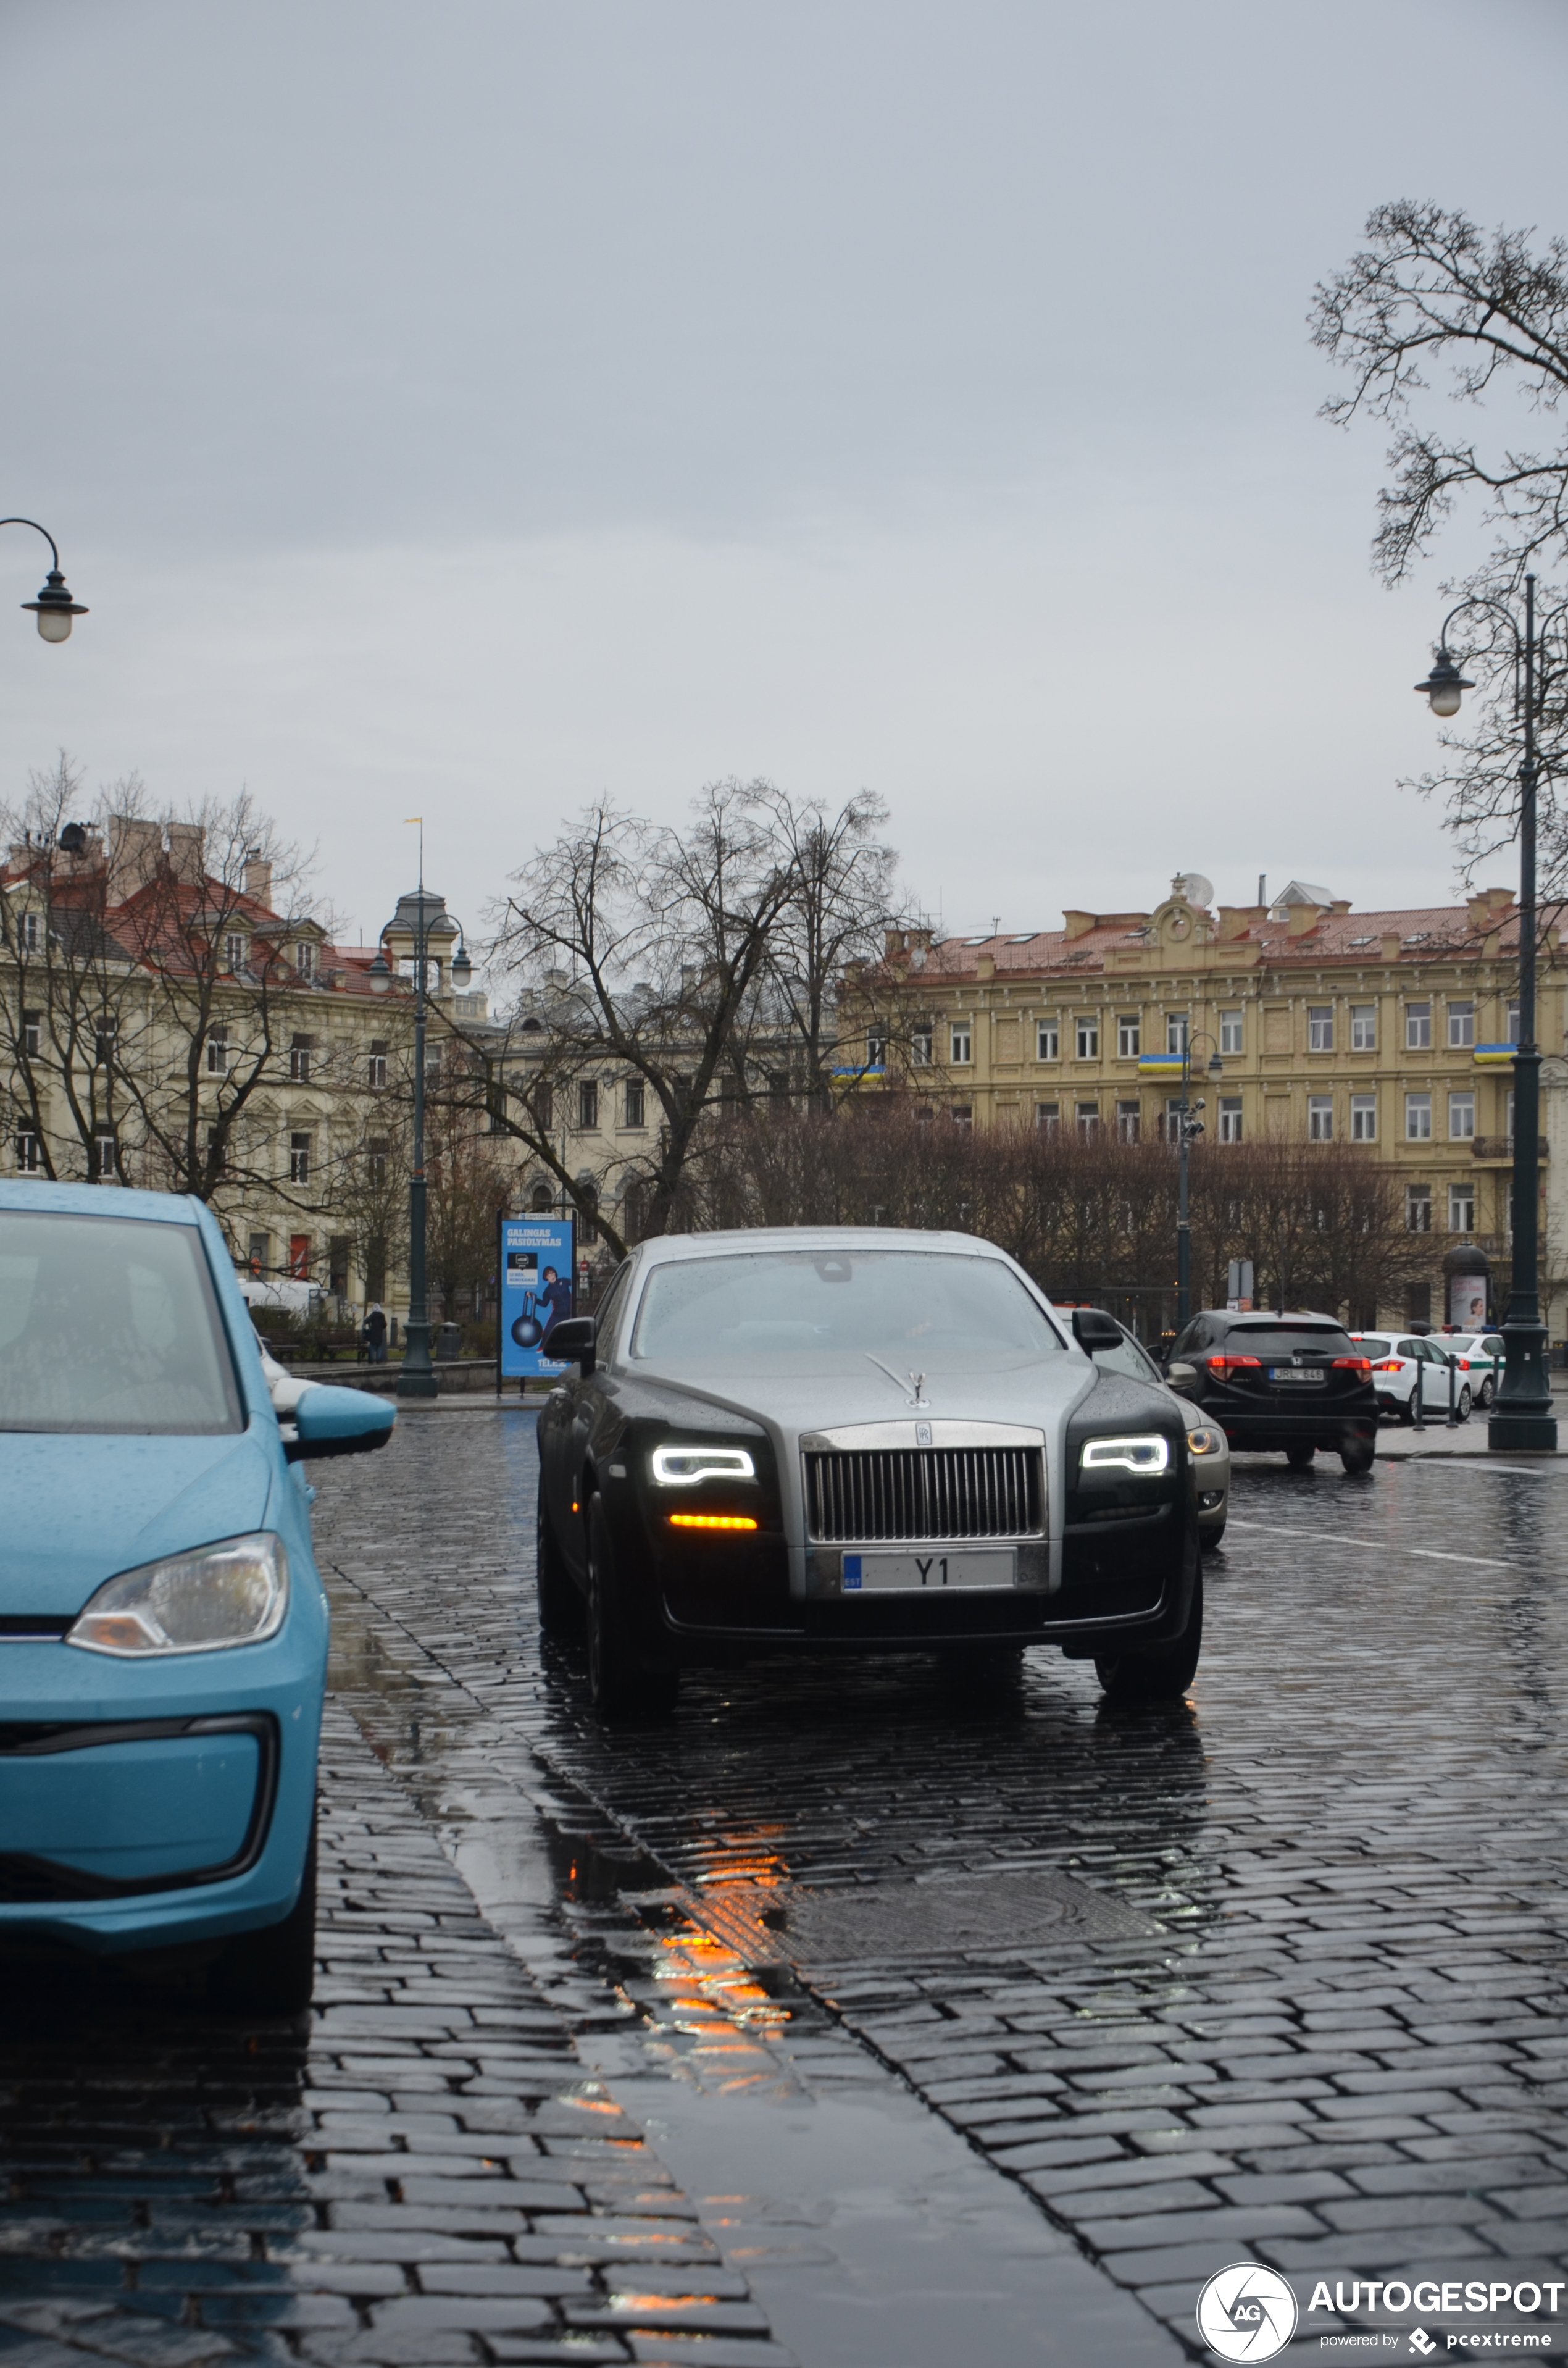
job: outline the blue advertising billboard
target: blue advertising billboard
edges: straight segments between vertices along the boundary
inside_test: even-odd
[[[573,1313],[574,1282],[574,1220],[542,1216],[500,1219],[498,1254],[498,1360],[500,1379],[559,1375],[570,1367],[548,1356],[549,1335],[553,1326]]]

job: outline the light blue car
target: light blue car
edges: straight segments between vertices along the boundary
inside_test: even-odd
[[[152,1192],[0,1181],[0,1951],[145,1952],[144,1965],[205,1969],[210,2003],[256,2014],[295,2014],[310,2001],[314,1953],[316,1764],[328,1645],[328,1610],[313,1561],[302,1460],[383,1446],[393,1424],[392,1405],[356,1389],[303,1388],[290,1420],[276,1413],[249,1319],[218,1224],[196,1201]]]

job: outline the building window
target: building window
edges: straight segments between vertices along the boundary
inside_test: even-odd
[[[1374,1142],[1377,1138],[1376,1097],[1369,1094],[1352,1095],[1350,1105],[1351,1127],[1351,1139],[1355,1142]]]
[[[291,1038],[290,1055],[290,1075],[291,1082],[301,1084],[309,1083],[312,1072],[312,1055],[314,1044],[313,1036],[295,1033]]]
[[[1375,1052],[1377,1047],[1376,1006],[1372,1004],[1354,1005],[1350,1008],[1351,1050],[1355,1052]]]
[[[95,1028],[95,1056],[97,1065],[112,1065],[117,1046],[118,1020],[116,1016],[105,1014],[99,1016]]]
[[[1221,1050],[1222,1054],[1242,1054],[1244,1051],[1244,1014],[1241,1008],[1223,1009],[1220,1015],[1220,1030]]]
[[[866,1064],[868,1070],[876,1071],[885,1069],[888,1040],[885,1031],[875,1031],[868,1034]]]
[[[1407,1003],[1405,1007],[1406,1047],[1412,1050],[1429,1050],[1432,1042],[1432,1004],[1428,1001]]]
[[[1427,1093],[1407,1093],[1405,1097],[1405,1140],[1410,1141],[1430,1141],[1432,1133],[1432,1096]]]
[[[1451,1092],[1449,1097],[1449,1133],[1450,1140],[1462,1141],[1473,1139],[1475,1132],[1475,1096],[1473,1091]]]
[[[270,1235],[262,1232],[251,1232],[247,1240],[247,1269],[252,1277],[259,1279],[269,1270]]]
[[[244,932],[231,932],[224,936],[224,966],[230,974],[238,974],[247,968],[249,939]]]
[[[370,1138],[367,1149],[367,1166],[369,1179],[372,1187],[384,1185],[388,1176],[389,1138]]]
[[[40,1054],[41,1047],[41,1015],[39,1011],[23,1011],[22,1018],[22,1037],[24,1056],[32,1057]]]
[[[290,1237],[289,1273],[293,1279],[309,1280],[311,1260],[311,1237],[307,1235],[294,1235]]]
[[[541,1133],[550,1133],[553,1123],[553,1089],[548,1083],[537,1086],[527,1099],[527,1105],[530,1112],[537,1131]]]
[[[1505,1095],[1505,1128],[1506,1139],[1511,1143],[1515,1133],[1515,1091],[1509,1088]]]
[[[1432,1196],[1429,1183],[1410,1184],[1406,1190],[1406,1229],[1412,1234],[1428,1234],[1432,1228]]]
[[[1141,1133],[1140,1106],[1137,1100],[1119,1100],[1117,1105],[1117,1134],[1119,1141],[1137,1144]]]
[[[1059,1058],[1060,1038],[1058,1016],[1050,1015],[1037,1021],[1037,1060],[1054,1062]]]
[[[385,1089],[387,1082],[388,1040],[373,1040],[369,1046],[367,1075],[369,1087],[373,1090]]]
[[[297,942],[295,950],[295,966],[298,976],[304,981],[312,981],[315,975],[317,949],[313,941],[304,940]]]
[[[952,1023],[950,1030],[950,1064],[956,1065],[969,1064],[972,1058],[972,1042],[971,1022],[965,1021]]]
[[[922,1099],[916,1103],[914,1113],[916,1122],[923,1124],[930,1124],[934,1118],[933,1107],[928,1100]]]
[[[222,1177],[226,1171],[228,1163],[225,1149],[226,1138],[225,1130],[215,1124],[209,1124],[206,1133],[206,1144],[207,1163],[210,1174]]]
[[[1462,1182],[1450,1184],[1449,1188],[1449,1228],[1450,1232],[1470,1235],[1474,1233],[1475,1197],[1473,1182],[1468,1179]]]
[[[1520,1040],[1520,1004],[1516,1000],[1506,1005],[1506,1025],[1505,1041],[1517,1045]]]
[[[1038,1101],[1035,1106],[1036,1125],[1039,1130],[1047,1134],[1054,1135],[1059,1132],[1060,1117],[1060,1104],[1054,1101]]]
[[[112,1178],[118,1174],[119,1167],[117,1140],[113,1133],[100,1133],[94,1137],[92,1151],[92,1167],[94,1175],[100,1179]]]
[[[1182,1102],[1179,1097],[1168,1098],[1163,1116],[1161,1130],[1163,1138],[1172,1144],[1178,1144],[1180,1140],[1182,1119]]]
[[[1328,1053],[1334,1050],[1334,1011],[1332,1007],[1308,1007],[1308,1050],[1313,1053]]]
[[[299,1184],[309,1183],[311,1168],[311,1135],[307,1133],[292,1133],[290,1137],[290,1182]]]
[[[962,1129],[971,1129],[972,1122],[972,1107],[969,1105],[956,1105],[949,1108],[949,1115],[954,1124]]]
[[[1081,1138],[1091,1139],[1098,1136],[1100,1119],[1097,1102],[1081,1100],[1075,1104],[1076,1132]]]
[[[1460,1001],[1450,998],[1448,1004],[1448,1042],[1450,1049],[1472,1048],[1475,1041],[1474,1023],[1474,1003],[1471,1000]]]
[[[1188,1040],[1189,1015],[1184,1012],[1165,1014],[1165,1048],[1167,1054],[1182,1055],[1186,1052]]]
[[[911,1034],[911,1060],[913,1065],[921,1066],[930,1065],[933,1058],[933,1033],[929,1028],[915,1029]]]
[[[1120,1059],[1139,1058],[1141,1047],[1141,1025],[1139,1014],[1119,1016],[1117,1024],[1118,1031],[1118,1054]]]
[[[578,1090],[577,1128],[579,1132],[595,1132],[598,1126],[598,1089],[597,1082],[590,1080],[579,1083]]]
[[[624,1124],[629,1129],[642,1129],[645,1124],[645,1088],[643,1079],[628,1080],[624,1087]]]
[[[29,1130],[21,1130],[15,1136],[15,1154],[17,1171],[24,1174],[39,1173],[42,1167],[40,1139],[37,1133]]]
[[[1331,1096],[1310,1096],[1308,1101],[1308,1133],[1310,1141],[1325,1142],[1333,1141],[1333,1101]]]
[[[1243,1101],[1241,1097],[1221,1097],[1219,1103],[1219,1140],[1222,1143],[1240,1143],[1243,1139]]]
[[[1076,1057],[1080,1060],[1097,1059],[1099,1055],[1099,1016],[1095,1014],[1078,1016],[1075,1025]]]
[[[40,929],[39,914],[28,911],[21,916],[18,922],[18,945],[21,951],[30,952],[39,951],[40,945]]]
[[[227,1074],[229,1066],[228,1028],[226,1023],[214,1023],[209,1030],[206,1047],[206,1066],[209,1074],[222,1076]]]

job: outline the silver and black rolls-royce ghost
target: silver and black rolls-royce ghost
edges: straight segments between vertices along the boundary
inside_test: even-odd
[[[1125,1699],[1169,1700],[1191,1683],[1202,1634],[1197,1497],[1187,1414],[1166,1389],[1096,1366],[1090,1352],[1120,1332],[1099,1310],[1060,1315],[1005,1252],[968,1235],[849,1228],[797,1228],[655,1238],[636,1247],[608,1285],[597,1311],[557,1325],[551,1353],[578,1366],[540,1414],[539,1594],[542,1626],[561,1634],[585,1622],[592,1695],[605,1715],[634,1714],[669,1703],[682,1665],[795,1650],[1007,1656],[1046,1643],[1094,1661],[1107,1691]]]

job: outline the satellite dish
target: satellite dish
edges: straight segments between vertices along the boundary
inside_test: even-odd
[[[1203,875],[1193,871],[1179,876],[1176,885],[1187,902],[1195,907],[1209,909],[1214,894],[1213,883]]]

